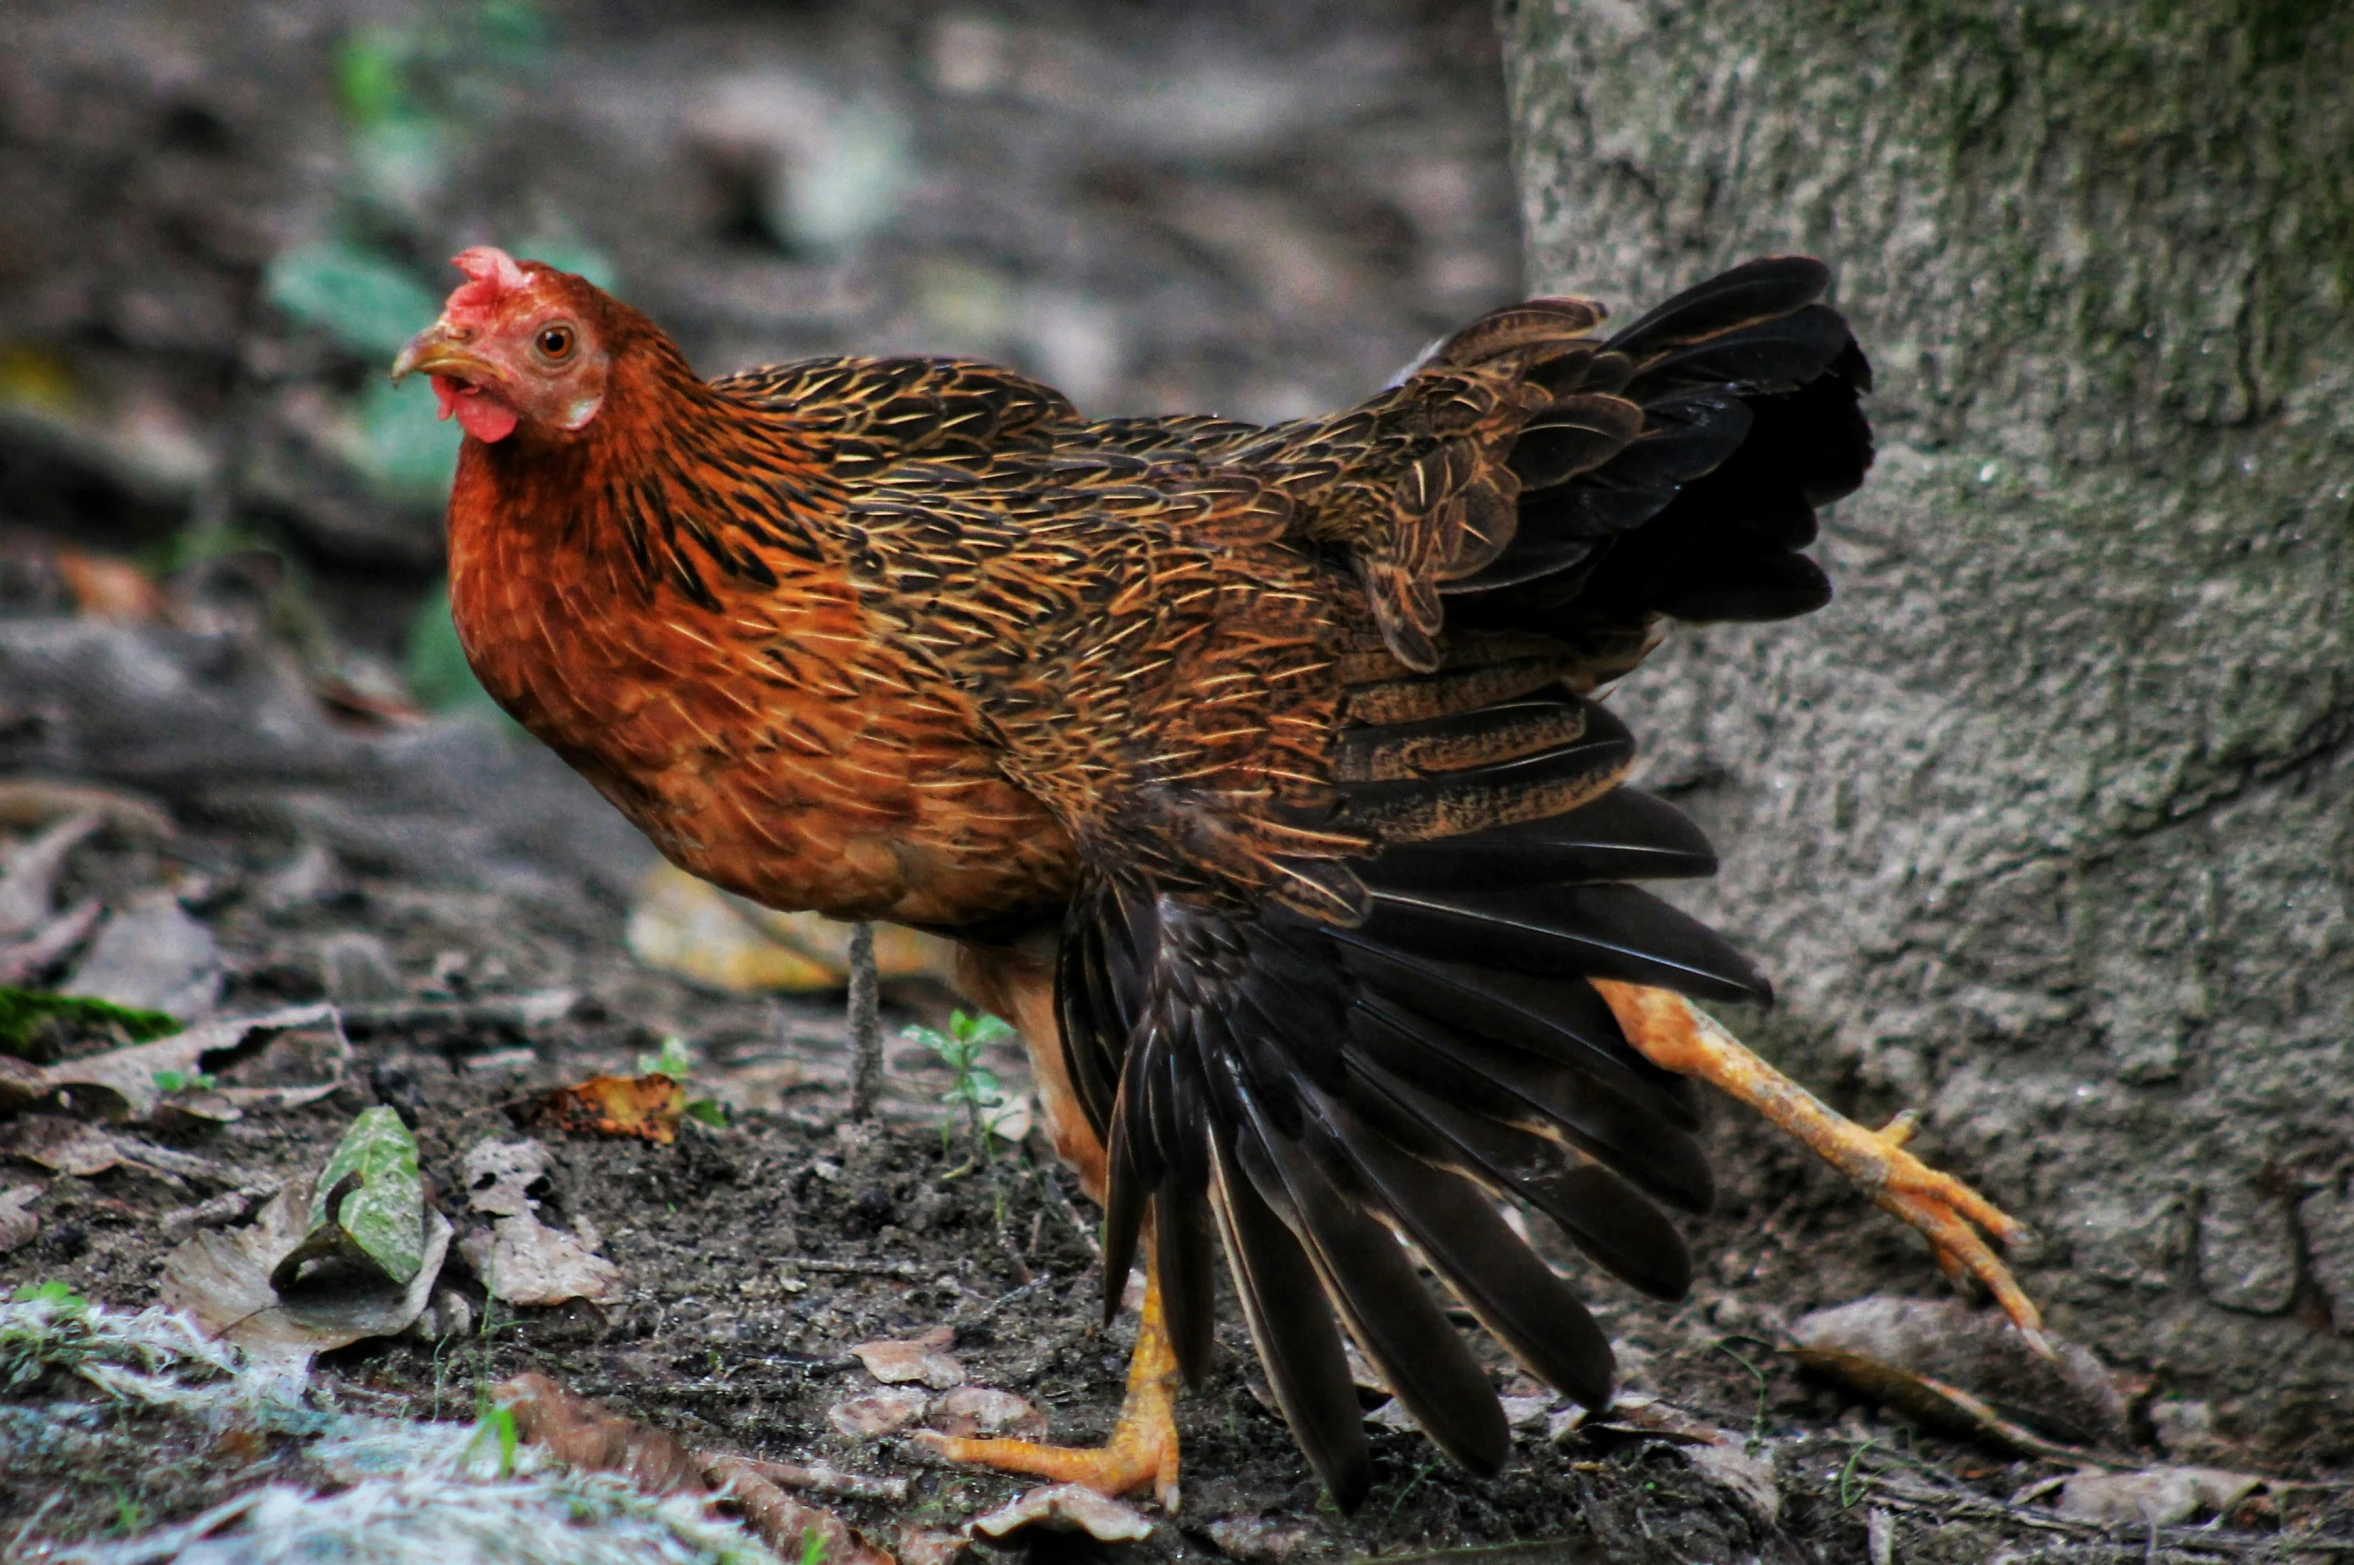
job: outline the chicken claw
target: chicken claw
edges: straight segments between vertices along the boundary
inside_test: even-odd
[[[1971,1278],[1987,1288],[2031,1347],[2046,1357],[2053,1356],[2036,1307],[1981,1234],[2007,1246],[2027,1238],[2028,1229],[1961,1181],[1927,1166],[1905,1148],[1918,1120],[1909,1110],[1873,1132],[1837,1113],[1741,1044],[1727,1030],[1676,993],[1609,980],[1592,979],[1631,1042],[1647,1058],[1666,1069],[1710,1082],[1813,1150],[1871,1196],[1874,1202],[1928,1239],[1941,1270],[1958,1285]]]
[[[1179,1442],[1174,1421],[1174,1397],[1179,1374],[1162,1309],[1156,1266],[1147,1261],[1147,1288],[1129,1372],[1125,1402],[1112,1438],[1101,1448],[1062,1447],[1009,1439],[973,1439],[918,1430],[915,1444],[943,1460],[1079,1485],[1115,1499],[1148,1486],[1164,1511],[1174,1516],[1178,1507]]]

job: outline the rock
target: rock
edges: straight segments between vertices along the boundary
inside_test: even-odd
[[[950,1390],[935,1403],[926,1422],[930,1428],[954,1437],[1002,1437],[1037,1440],[1046,1435],[1049,1423],[1045,1415],[1020,1396],[995,1388],[967,1385]]]
[[[1815,550],[1836,592],[1827,610],[1791,624],[1679,626],[1612,698],[1662,785],[1709,831],[1724,868],[1676,897],[1776,977],[1777,1006],[1754,1039],[1796,1076],[1923,1105],[1938,1162],[2066,1242],[2024,1286],[2068,1298],[2070,1334],[2119,1363],[2155,1360],[2246,1408],[2253,1447],[2283,1462],[2354,1441],[2354,1334],[2315,1332],[2289,1312],[2287,1224],[2251,1210],[2206,1242],[2194,1282],[2165,1209],[2185,1191],[2253,1190],[2291,1147],[2342,1147],[2354,1110],[2345,1018],[2354,1017],[2348,890],[2354,883],[2354,748],[2346,744],[2354,543],[2341,486],[2354,467],[2354,318],[2302,232],[2266,222],[2337,187],[2354,122],[2340,29],[2309,29],[2274,51],[2258,12],[2045,6],[2065,44],[1993,0],[1953,8],[1873,7],[1834,29],[1774,1],[1591,0],[1499,8],[1532,290],[1595,296],[1624,317],[1749,256],[1818,255],[1878,377],[1870,401],[1880,458],[1864,487],[1825,516]],[[2257,140],[2225,130],[2288,100],[2316,105]],[[2179,147],[2229,144],[2229,154],[2185,161]],[[2083,1286],[2088,1262],[2126,1287]],[[1828,1221],[1799,1242],[1838,1244]]]
[[[65,984],[65,990],[131,1008],[160,1010],[185,1020],[208,1016],[218,999],[223,975],[218,951],[210,931],[187,913],[169,891],[149,892],[109,916],[95,937],[90,950]]]
[[[2207,1186],[2197,1222],[2198,1282],[2208,1298],[2222,1308],[2250,1314],[2275,1315],[2288,1311],[2295,1292],[2297,1265],[2295,1241],[2288,1210],[2282,1201],[2247,1181],[2227,1180]]]
[[[1141,1541],[1151,1535],[1155,1525],[1134,1507],[1072,1483],[1032,1489],[1007,1505],[970,1523],[973,1532],[999,1543],[1032,1528],[1058,1532],[1082,1533],[1102,1543]]]
[[[840,1401],[827,1408],[827,1419],[833,1428],[848,1439],[867,1441],[895,1434],[914,1425],[924,1416],[930,1398],[923,1392],[912,1387],[886,1387],[872,1392]]]
[[[2342,1187],[2321,1191],[2304,1201],[2298,1211],[2315,1282],[2327,1302],[2338,1333],[2354,1337],[2354,1191]]]

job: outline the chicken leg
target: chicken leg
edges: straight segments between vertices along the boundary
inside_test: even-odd
[[[946,1460],[1082,1486],[1115,1498],[1149,1486],[1164,1511],[1174,1514],[1178,1505],[1179,1443],[1174,1421],[1174,1400],[1179,1371],[1164,1319],[1157,1270],[1148,1244],[1147,1280],[1122,1410],[1110,1440],[1099,1448],[1066,1447],[1008,1439],[972,1439],[921,1431],[915,1437],[924,1448]]]
[[[1970,1277],[1987,1288],[2031,1346],[2050,1356],[2038,1309],[1981,1236],[1981,1231],[2007,1246],[2026,1237],[2027,1229],[1961,1181],[1928,1167],[1903,1147],[1914,1126],[1909,1112],[1875,1132],[1844,1118],[1755,1054],[1710,1017],[1673,992],[1609,980],[1591,979],[1636,1049],[1660,1067],[1709,1082],[1803,1143],[1869,1194],[1875,1203],[1927,1237],[1941,1269],[1957,1282]]]

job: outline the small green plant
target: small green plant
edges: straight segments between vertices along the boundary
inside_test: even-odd
[[[657,1052],[640,1052],[636,1058],[637,1074],[662,1074],[680,1082],[686,1080],[692,1069],[692,1057],[688,1046],[680,1036],[665,1036]]]
[[[76,1293],[64,1282],[52,1279],[19,1285],[11,1295],[12,1301],[18,1303],[49,1303],[62,1311],[79,1312],[87,1309],[89,1301]]]
[[[172,1093],[190,1089],[201,1090],[213,1090],[218,1084],[217,1079],[210,1073],[199,1072],[193,1074],[172,1070],[153,1072],[152,1079],[159,1092]]]
[[[133,1537],[147,1530],[150,1519],[150,1511],[138,1498],[118,1488],[113,1490],[116,1512],[108,1529],[111,1536],[123,1538]]]
[[[928,1049],[953,1071],[952,1086],[940,1099],[945,1106],[963,1109],[973,1149],[973,1163],[946,1177],[954,1177],[990,1160],[989,1135],[1009,1109],[998,1076],[979,1062],[986,1047],[1013,1038],[1015,1029],[1001,1019],[988,1013],[970,1014],[960,1010],[953,1012],[947,1032],[920,1024],[905,1028],[903,1037]],[[942,1156],[947,1156],[952,1129],[945,1118],[942,1124]]]
[[[512,1409],[495,1401],[486,1385],[478,1390],[476,1427],[467,1444],[466,1457],[470,1462],[475,1452],[487,1441],[497,1454],[497,1474],[501,1479],[513,1476],[519,1441],[518,1429]]]
[[[905,1029],[902,1036],[930,1050],[954,1072],[951,1089],[940,1098],[945,1106],[963,1109],[971,1150],[967,1162],[941,1176],[943,1180],[959,1179],[977,1167],[985,1171],[991,1188],[993,1221],[1001,1242],[1006,1236],[1006,1199],[999,1167],[992,1153],[991,1136],[1010,1108],[997,1075],[979,1062],[987,1046],[1014,1037],[1014,1029],[1002,1019],[988,1013],[970,1014],[960,1010],[953,1012],[947,1032],[919,1024]],[[941,1128],[943,1161],[949,1153],[951,1126],[945,1117]]]
[[[693,1068],[692,1052],[684,1039],[673,1034],[664,1038],[658,1051],[639,1053],[636,1058],[637,1075],[659,1074],[682,1084],[689,1081]],[[728,1122],[725,1106],[710,1097],[688,1098],[682,1110],[689,1117],[715,1128],[725,1128]]]
[[[798,1565],[823,1565],[828,1549],[826,1539],[815,1527],[804,1530]]]

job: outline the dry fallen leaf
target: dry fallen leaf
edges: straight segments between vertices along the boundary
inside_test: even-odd
[[[668,1432],[566,1391],[548,1376],[532,1370],[495,1387],[493,1396],[514,1415],[517,1436],[576,1468],[619,1473],[654,1494],[712,1495],[739,1511],[750,1529],[771,1547],[794,1559],[807,1559],[814,1548],[828,1565],[894,1565],[890,1555],[876,1549],[832,1512],[791,1499],[760,1473],[758,1464],[733,1455],[694,1451]]]
[[[22,1246],[39,1233],[40,1218],[29,1210],[30,1204],[44,1193],[45,1186],[34,1184],[15,1186],[0,1191],[0,1254],[6,1254]]]
[[[469,1149],[462,1161],[469,1202],[474,1212],[491,1217],[524,1215],[535,1211],[538,1203],[529,1193],[530,1187],[545,1177],[549,1165],[546,1147],[534,1140],[508,1141],[484,1139]]]
[[[896,1552],[900,1565],[953,1565],[972,1551],[971,1540],[959,1533],[908,1525],[901,1528],[898,1535]]]
[[[548,1154],[540,1142],[484,1140],[467,1151],[463,1166],[472,1209],[491,1219],[491,1227],[468,1234],[460,1243],[461,1253],[501,1300],[520,1306],[554,1305],[578,1299],[602,1304],[620,1292],[621,1272],[611,1261],[593,1253],[593,1237],[577,1237],[543,1223],[529,1190],[547,1174]]]
[[[14,828],[37,827],[70,815],[93,811],[117,831],[155,841],[169,840],[176,834],[169,812],[151,799],[105,786],[37,778],[0,779],[0,827]]]
[[[510,1114],[519,1123],[571,1132],[635,1138],[666,1145],[674,1142],[686,1102],[685,1085],[664,1074],[650,1074],[636,1077],[599,1076],[571,1086],[557,1088],[513,1107]]]
[[[427,1206],[421,1266],[405,1289],[354,1268],[338,1277],[300,1286],[293,1297],[281,1297],[269,1282],[272,1271],[304,1237],[311,1200],[309,1183],[300,1182],[280,1191],[246,1228],[198,1233],[167,1254],[158,1296],[163,1306],[192,1316],[206,1334],[232,1342],[254,1358],[302,1373],[313,1355],[366,1339],[399,1334],[423,1312],[450,1242],[452,1228],[439,1212]]]
[[[846,982],[850,926],[814,913],[779,913],[736,898],[670,865],[659,865],[640,882],[625,934],[632,953],[647,965],[729,993],[804,992],[840,989]],[[954,948],[943,939],[886,923],[876,928],[875,953],[879,974],[885,979],[922,976],[953,982]]]
[[[82,811],[51,825],[23,844],[0,846],[0,854],[5,860],[5,873],[0,873],[0,937],[13,939],[33,933],[50,922],[55,880],[72,850],[98,830],[103,822],[95,811]]]
[[[1134,1507],[1073,1483],[1032,1489],[1005,1506],[971,1522],[972,1531],[999,1543],[1032,1527],[1061,1532],[1080,1532],[1102,1543],[1141,1541],[1152,1534],[1155,1525]]]
[[[927,1422],[930,1428],[954,1437],[1042,1439],[1048,1430],[1047,1417],[1026,1400],[1010,1392],[994,1388],[966,1385],[949,1391],[934,1404]]]
[[[1804,1316],[1790,1325],[1801,1363],[1922,1417],[2018,1447],[2004,1428],[2021,1425],[2046,1439],[2085,1445],[2114,1445],[2123,1441],[2127,1419],[2126,1401],[2108,1370],[2085,1348],[2045,1333],[2054,1357],[2039,1355],[1999,1312],[1974,1308],[1957,1300],[1921,1300],[1873,1296]],[[1953,1389],[1991,1410],[1992,1424],[1952,1399]]]
[[[118,1166],[123,1158],[112,1137],[82,1121],[57,1115],[31,1115],[0,1127],[0,1156],[19,1158],[70,1176],[89,1177]]]
[[[749,1528],[773,1548],[795,1559],[817,1558],[827,1565],[897,1565],[891,1555],[873,1546],[832,1512],[797,1500],[760,1475],[753,1464],[738,1456],[705,1454],[699,1458],[705,1478],[725,1488],[723,1498],[741,1513]]]
[[[873,1392],[837,1402],[827,1409],[828,1422],[843,1436],[856,1440],[871,1440],[894,1434],[911,1426],[924,1416],[929,1399],[925,1393],[910,1387],[885,1387]]]
[[[966,1375],[960,1363],[942,1349],[954,1338],[951,1330],[939,1329],[913,1340],[882,1340],[853,1345],[849,1350],[876,1380],[888,1384],[920,1383],[938,1391],[963,1385]]]
[[[61,914],[25,938],[0,947],[0,985],[19,985],[28,983],[62,963],[86,939],[104,912],[104,903],[93,896]]]
[[[600,1304],[609,1302],[621,1292],[622,1273],[614,1263],[592,1252],[580,1239],[542,1223],[533,1213],[497,1219],[491,1229],[474,1231],[461,1244],[461,1253],[501,1301],[520,1306],[547,1306],[577,1300]]]
[[[212,930],[187,912],[172,889],[159,888],[141,893],[110,912],[64,985],[73,993],[100,999],[126,1008],[160,1010],[184,1019],[209,1015],[219,998],[224,978],[223,964]]]
[[[53,557],[55,567],[81,616],[120,623],[140,623],[163,618],[166,612],[166,600],[159,586],[132,561],[59,547]]]
[[[188,1078],[226,1070],[263,1050],[282,1033],[322,1025],[338,1028],[333,1006],[318,1003],[250,1017],[205,1023],[153,1042],[125,1047],[47,1067],[42,1077],[49,1090],[98,1097],[104,1109],[134,1121],[153,1118],[165,1094],[157,1079]],[[235,1103],[298,1105],[324,1095],[340,1083],[339,1079],[302,1088],[215,1089],[215,1094]],[[348,1058],[348,1045],[337,1056]]]
[[[1744,1438],[1657,1397],[1639,1394],[1620,1394],[1604,1415],[1583,1417],[1565,1412],[1552,1419],[1552,1438],[1557,1442],[1575,1431],[1591,1436],[1640,1435],[1664,1440],[1678,1450],[1697,1471],[1732,1492],[1760,1519],[1771,1524],[1778,1516],[1781,1498],[1769,1451],[1752,1452]]]
[[[544,1373],[529,1370],[495,1387],[491,1395],[514,1415],[517,1436],[575,1467],[622,1474],[655,1494],[707,1492],[693,1453],[672,1434],[649,1424],[613,1413],[597,1402],[567,1392]]]
[[[1313,1544],[1313,1535],[1306,1527],[1271,1517],[1229,1517],[1211,1521],[1205,1529],[1218,1551],[1229,1558],[1249,1562],[1281,1562]]]
[[[2070,1476],[2064,1483],[2055,1508],[2063,1515],[2107,1525],[2161,1526],[2227,1513],[2267,1482],[2254,1475],[2200,1467],[2166,1466],[2123,1472],[2082,1471]]]

